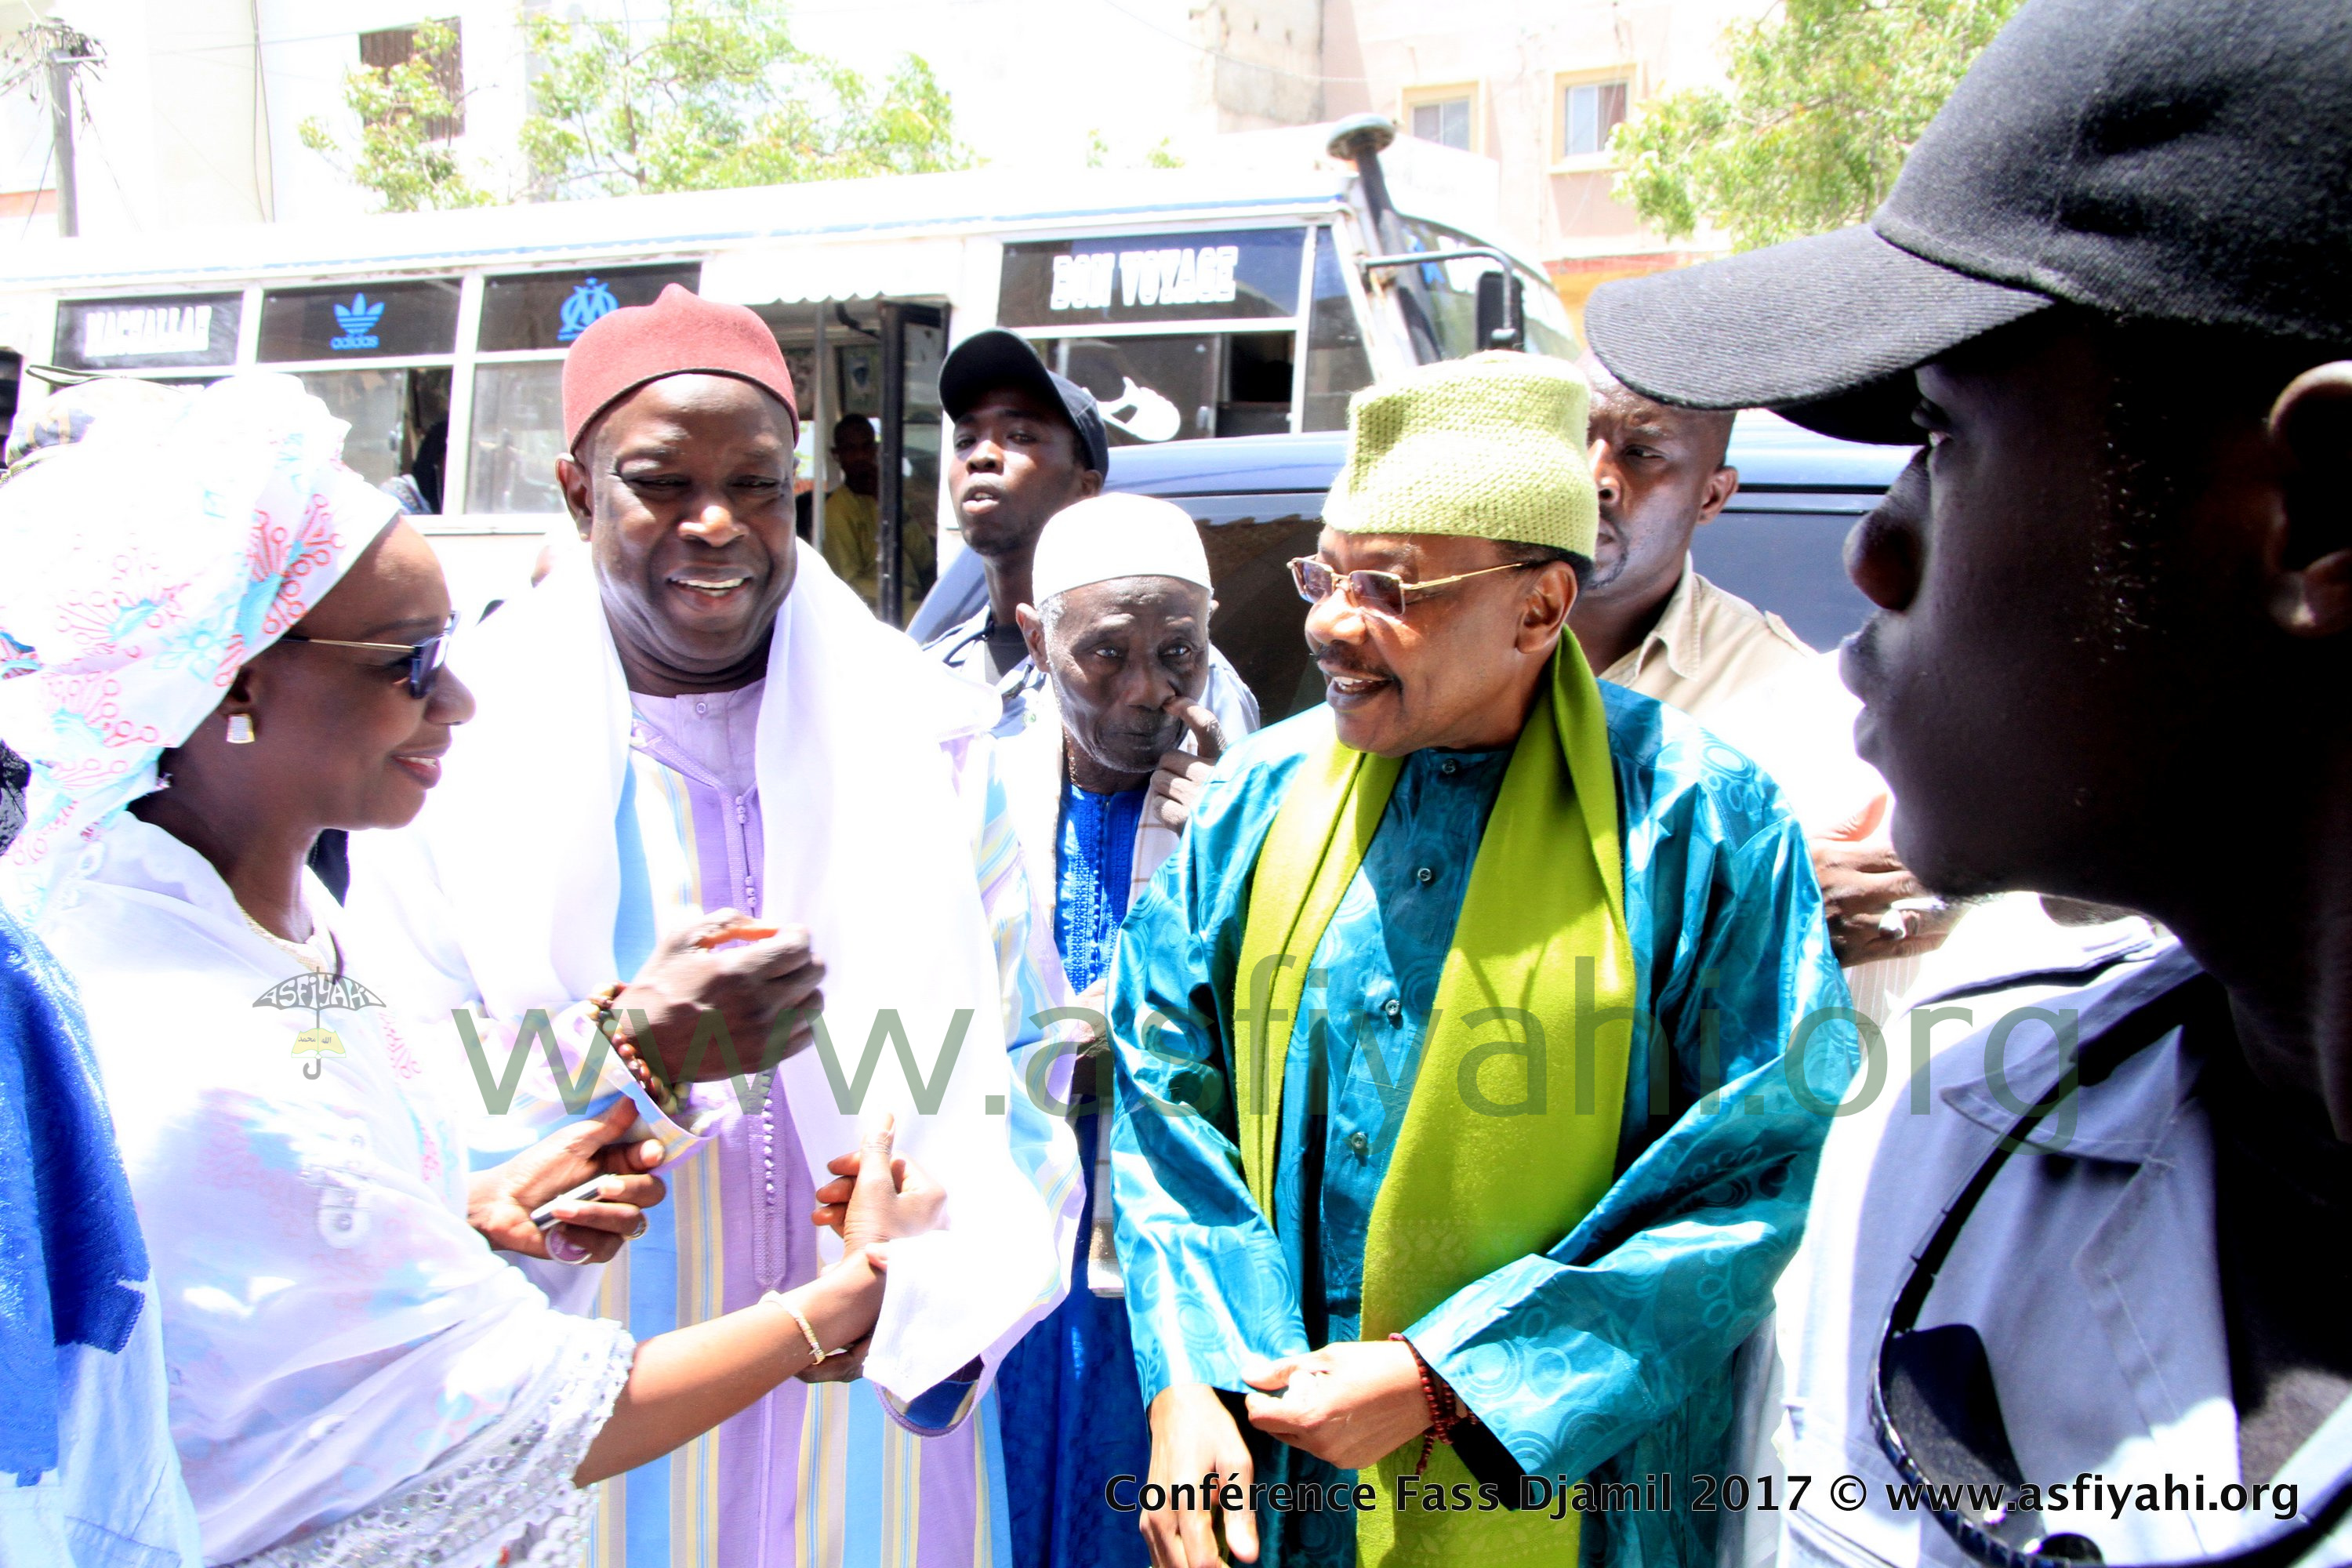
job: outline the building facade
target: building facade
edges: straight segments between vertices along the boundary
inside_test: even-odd
[[[1761,14],[1769,0],[1455,0],[1441,8],[1408,0],[1327,0],[1324,19],[1325,106],[1329,116],[1371,110],[1395,118],[1401,131],[1489,157],[1499,164],[1504,232],[1545,266],[1574,317],[1600,282],[1686,263],[1725,248],[1711,234],[1670,242],[1645,226],[1633,208],[1612,194],[1616,163],[1607,150],[1610,131],[1643,102],[1661,94],[1723,81],[1721,40],[1726,26]]]
[[[957,132],[990,167],[1040,173],[1168,161],[1230,162],[1261,142],[1230,133],[1309,125],[1370,110],[1392,116],[1402,132],[1491,160],[1500,172],[1496,233],[1545,267],[1572,313],[1600,281],[1686,261],[1721,247],[1709,237],[1668,243],[1613,195],[1609,132],[1652,96],[1721,79],[1721,32],[1767,0],[1461,0],[1439,8],[1412,0],[804,0],[790,12],[797,43],[879,77],[911,47],[927,59],[955,103]],[[306,121],[326,124],[347,149],[357,133],[343,83],[362,64],[404,59],[421,14],[415,0],[16,0],[0,30],[43,19],[67,22],[100,41],[106,63],[77,74],[74,114],[79,231],[98,237],[157,234],[202,224],[334,219],[375,210],[377,198],[302,139]],[[461,115],[451,138],[460,163],[482,187],[508,200],[531,194],[516,145],[536,72],[513,0],[437,0],[430,14],[458,32]],[[37,226],[54,233],[56,169],[48,109],[37,80],[0,98],[0,244]],[[623,0],[537,0],[577,19],[623,16]]]

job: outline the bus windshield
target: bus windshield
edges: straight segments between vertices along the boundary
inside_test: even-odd
[[[1443,358],[1465,357],[1484,346],[1476,342],[1476,280],[1480,275],[1494,269],[1491,261],[1475,258],[1421,266],[1418,270],[1428,301],[1433,326]],[[1562,358],[1576,357],[1577,345],[1565,311],[1547,279],[1522,272],[1526,348],[1530,353]],[[1434,251],[1459,248],[1486,243],[1444,226],[1417,219],[1402,219],[1408,251]]]

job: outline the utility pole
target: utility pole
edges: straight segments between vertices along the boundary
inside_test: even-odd
[[[79,234],[78,181],[73,128],[73,87],[77,72],[103,67],[106,54],[98,40],[65,23],[50,21],[26,26],[0,44],[0,95],[45,86],[50,110],[59,236],[69,238]]]
[[[57,181],[57,212],[61,237],[75,237],[79,231],[75,153],[71,120],[71,89],[75,66],[82,62],[82,58],[61,47],[51,49],[46,57]]]

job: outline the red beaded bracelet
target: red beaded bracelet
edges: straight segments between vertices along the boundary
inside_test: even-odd
[[[1475,1412],[1457,1412],[1450,1388],[1441,1399],[1436,1378],[1421,1352],[1402,1333],[1391,1332],[1388,1339],[1403,1344],[1412,1356],[1432,1423],[1425,1434],[1414,1474],[1423,1475],[1436,1441],[1452,1446],[1456,1427],[1477,1423]]]

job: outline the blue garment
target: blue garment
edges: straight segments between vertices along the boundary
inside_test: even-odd
[[[1826,1115],[1852,1072],[1857,1049],[1802,836],[1769,780],[1679,712],[1604,683],[1640,1014],[1629,1061],[1615,1185],[1560,1243],[1472,1282],[1406,1331],[1526,1474],[1613,1480],[1721,1469],[1733,1413],[1732,1353],[1769,1309],[1771,1288],[1800,1237]],[[1251,1202],[1233,1136],[1230,1025],[1251,879],[1267,832],[1316,728],[1292,721],[1232,750],[1196,805],[1185,843],[1130,912],[1109,997],[1119,1072],[1114,1143],[1118,1240],[1144,1399],[1180,1381],[1240,1391],[1243,1366],[1356,1334],[1366,1226],[1415,1078],[1421,1040],[1476,848],[1501,781],[1505,753],[1420,752],[1407,760],[1364,862],[1315,952],[1284,1071],[1312,1093],[1285,1095],[1273,1226]],[[1714,1515],[1628,1510],[1587,1518],[1580,1540],[1589,1564],[1711,1563]],[[1265,1568],[1354,1562],[1352,1514],[1263,1517]],[[1332,1479],[1320,1461],[1252,1436],[1263,1480]],[[1793,1086],[1780,1056],[1790,1042],[1802,1067]],[[1154,1011],[1167,1023],[1145,1044],[1141,1022]]]
[[[1073,1289],[1059,1307],[1005,1356],[998,1379],[1014,1561],[1033,1568],[1144,1568],[1150,1556],[1133,1515],[1115,1512],[1103,1500],[1109,1477],[1149,1474],[1150,1438],[1123,1299],[1095,1296],[1087,1287],[1087,1247],[1094,1219],[1099,1100],[1090,1098],[1072,1109],[1087,1188],[1073,1258]],[[1108,966],[1129,899],[1133,847],[1147,788],[1104,795],[1065,783],[1057,848],[1056,942],[1072,991],[1084,993]]]
[[[151,1268],[81,1012],[66,973],[38,940],[0,911],[0,1568],[195,1568],[200,1559],[196,1523],[171,1440],[159,1317],[149,1306]]]
[[[1062,791],[1061,822],[1056,850],[1057,872],[1055,940],[1072,991],[1082,994],[1108,966],[1111,951],[1129,900],[1133,847],[1149,786],[1107,795],[1087,790],[1066,781]]]
[[[0,1468],[27,1486],[58,1464],[58,1348],[79,1344],[116,1354],[127,1344],[145,1299],[137,1286],[151,1269],[86,1036],[79,1025],[62,973],[37,942],[0,913],[0,1159],[7,1167],[0,1178]]]

